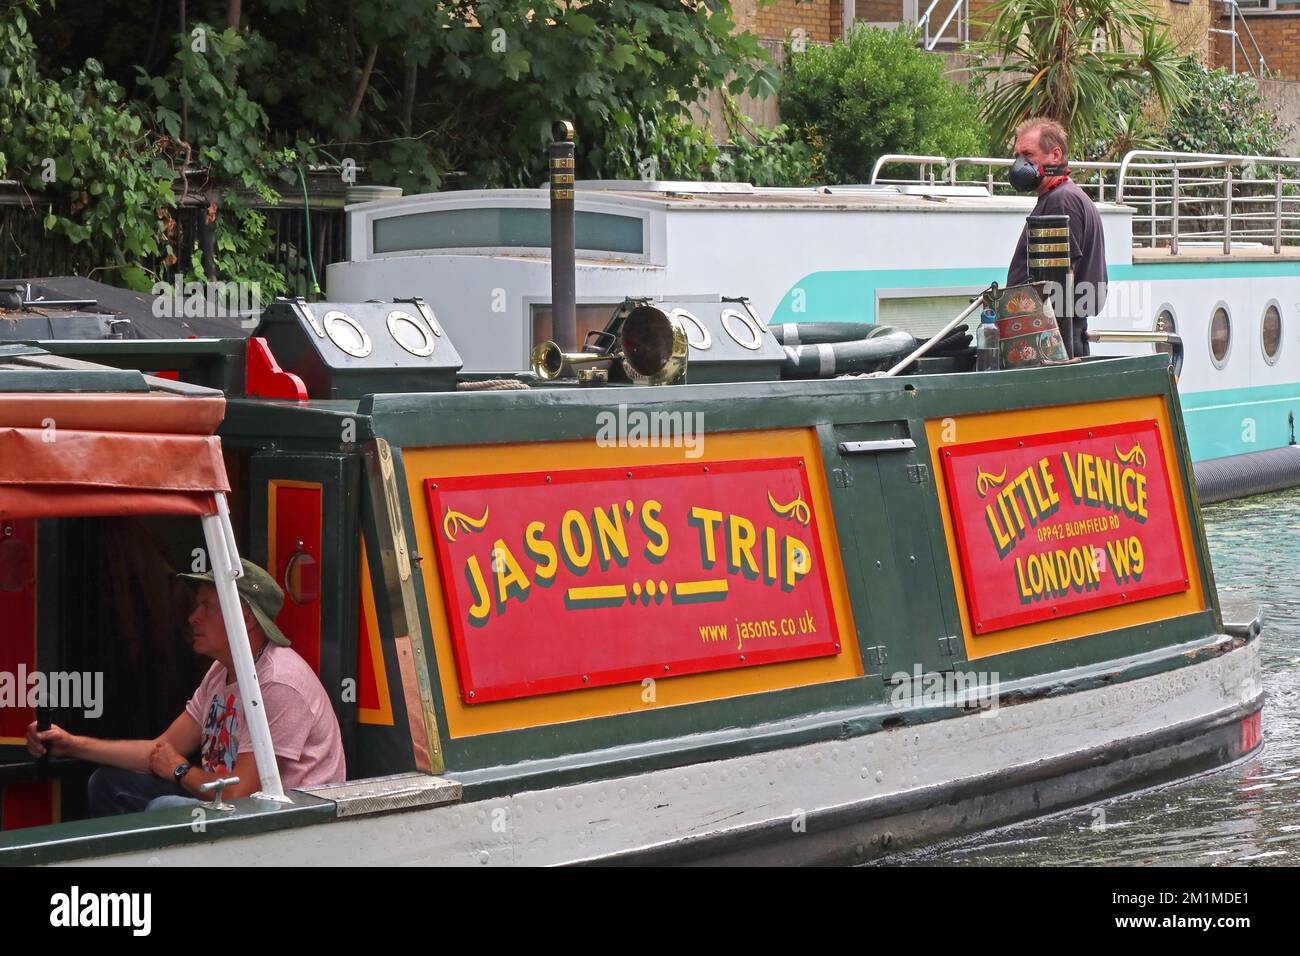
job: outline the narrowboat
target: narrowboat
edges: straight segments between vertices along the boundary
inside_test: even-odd
[[[1034,198],[1014,194],[1001,176],[1010,159],[887,155],[878,162],[869,183],[769,189],[745,183],[587,180],[576,184],[580,332],[601,327],[614,305],[628,295],[680,298],[711,291],[745,295],[772,326],[803,322],[877,323],[928,336],[990,282],[1002,281]],[[1178,385],[1192,455],[1206,502],[1300,483],[1294,423],[1300,407],[1300,158],[1134,151],[1117,162],[1071,163],[1074,178],[1099,204],[1111,283],[1107,303],[1089,327],[1100,333],[1167,331],[1181,335],[1186,357]],[[348,259],[328,266],[328,297],[345,302],[387,297],[392,289],[423,296],[446,322],[471,373],[520,368],[534,345],[550,338],[550,292],[546,189],[456,191],[382,198],[348,206]],[[1153,349],[1107,335],[1092,350],[1099,355],[1135,354]]]
[[[199,679],[183,654],[187,592],[174,573],[211,567],[231,601],[241,554],[268,568],[288,595],[277,623],[320,677],[343,728],[349,779],[283,794],[265,727],[253,733],[262,791],[229,804],[95,819],[85,817],[85,764],[31,759],[23,745],[31,697],[0,707],[0,864],[421,864],[860,863],[927,840],[1094,801],[1234,762],[1261,747],[1260,620],[1224,620],[1206,542],[1177,382],[1167,354],[1111,356],[977,374],[964,362],[865,336],[859,352],[831,355],[810,377],[790,378],[790,354],[750,299],[723,296],[623,301],[582,352],[547,346],[530,358],[538,374],[503,374],[461,358],[481,345],[414,289],[410,298],[274,302],[251,337],[160,340],[61,339],[0,349],[0,672],[104,676],[101,701],[45,701],[59,725],[98,736],[154,736],[173,718]],[[246,699],[257,687],[245,635],[230,634]],[[1022,308],[1006,289],[998,309]]]

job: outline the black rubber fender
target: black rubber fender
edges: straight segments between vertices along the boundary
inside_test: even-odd
[[[1200,503],[1207,504],[1279,491],[1300,486],[1300,445],[1289,445],[1285,447],[1202,461],[1194,463],[1194,474]]]
[[[829,378],[839,375],[878,371],[890,367],[916,348],[916,340],[912,335],[904,331],[887,327],[877,327],[872,337],[845,342],[805,344],[797,347],[785,346],[786,358],[782,366],[782,378]]]

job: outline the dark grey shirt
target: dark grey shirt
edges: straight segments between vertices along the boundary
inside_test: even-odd
[[[1087,326],[1087,319],[1097,314],[1105,304],[1108,280],[1102,220],[1092,201],[1074,181],[1067,180],[1039,198],[1031,215],[1068,215],[1070,219],[1070,258],[1074,273],[1075,301],[1075,337],[1077,345],[1072,354],[1088,354],[1086,344],[1081,337]],[[1007,286],[1028,282],[1027,247],[1027,223],[1018,242],[1008,271]]]

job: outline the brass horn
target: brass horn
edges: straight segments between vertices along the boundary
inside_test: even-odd
[[[633,383],[643,385],[662,385],[681,384],[685,383],[689,348],[687,331],[679,319],[647,303],[642,303],[631,310],[622,323],[621,334],[623,349],[622,367]]]
[[[606,354],[588,353],[564,353],[554,341],[546,341],[535,346],[531,352],[531,370],[540,378],[547,381],[561,378],[572,366],[599,362],[612,362],[622,357],[621,353]]]
[[[540,343],[532,349],[530,357],[531,369],[539,378],[548,381],[559,379],[575,366],[595,363],[620,361],[627,378],[635,384],[645,385],[684,384],[689,348],[686,329],[677,318],[645,302],[641,302],[624,315],[621,310],[604,335],[612,342],[616,329],[622,347],[604,352],[565,353],[553,340]]]

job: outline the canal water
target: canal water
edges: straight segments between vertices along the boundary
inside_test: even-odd
[[[1139,794],[896,855],[888,862],[936,865],[1164,865],[1214,866],[1237,865],[1300,865],[1300,490],[1208,506],[1203,511],[1219,591],[1225,605],[1241,605],[1253,601],[1266,612],[1261,651],[1265,700],[1262,723],[1265,740],[1264,751],[1249,760],[1226,769]]]

